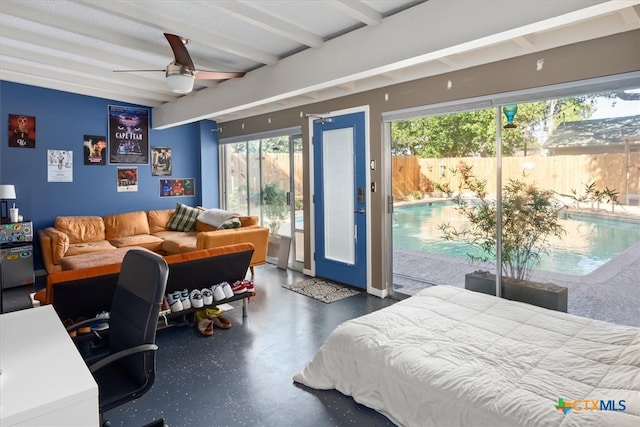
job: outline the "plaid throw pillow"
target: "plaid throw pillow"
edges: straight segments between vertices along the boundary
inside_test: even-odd
[[[195,231],[196,220],[201,211],[197,209],[180,203],[177,203],[176,209],[173,215],[167,224],[166,228],[170,230],[181,231],[186,232]]]
[[[240,228],[241,226],[241,222],[239,218],[235,217],[231,218],[230,218],[221,224],[218,228],[218,230],[227,229]]]

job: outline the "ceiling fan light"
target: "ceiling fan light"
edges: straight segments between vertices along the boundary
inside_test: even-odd
[[[185,94],[191,92],[193,88],[195,76],[195,72],[182,65],[172,62],[167,66],[166,73],[166,77],[167,83],[171,91],[175,93]]]
[[[172,92],[176,93],[185,94],[191,92],[193,88],[194,81],[194,77],[189,75],[179,74],[175,74],[173,75],[168,75],[166,79],[169,88]]]

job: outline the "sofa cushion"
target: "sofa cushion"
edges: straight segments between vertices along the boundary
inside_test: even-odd
[[[168,231],[166,232],[159,233],[158,237],[163,238],[162,249],[166,254],[174,254],[192,251],[196,249],[197,232],[174,232]]]
[[[136,234],[138,235],[126,236],[115,239],[110,240],[110,243],[114,246],[118,248],[128,247],[135,246],[143,247],[152,251],[160,251],[162,247],[163,239],[159,237],[153,235],[147,234]]]
[[[239,219],[234,217],[235,218],[230,218],[223,222],[218,228],[218,230],[229,229],[235,228],[239,228],[241,227],[241,223]]]
[[[118,248],[113,250],[90,253],[86,253],[81,255],[66,257],[62,259],[60,263],[63,271],[86,269],[94,267],[115,264],[120,264],[128,251],[132,249],[143,250],[148,250],[142,247],[127,247],[125,248]]]
[[[116,247],[112,245],[106,239],[101,241],[97,241],[73,244],[69,244],[69,247],[65,255],[65,258],[71,256],[79,255],[87,253],[98,252],[117,249]]]
[[[124,237],[139,235],[150,235],[150,229],[146,211],[135,211],[133,212],[129,212],[116,214],[103,217],[105,228],[106,240],[110,241]]]
[[[188,232],[195,231],[195,224],[200,211],[196,208],[185,205],[178,202],[175,212],[167,224],[167,229],[171,230]]]
[[[57,216],[55,222],[55,228],[68,236],[70,244],[89,242],[100,241],[106,240],[105,233],[105,225],[102,217],[98,216]]]
[[[167,231],[167,224],[173,215],[176,209],[162,209],[160,210],[148,210],[147,215],[149,224],[150,234],[155,234],[163,231]]]

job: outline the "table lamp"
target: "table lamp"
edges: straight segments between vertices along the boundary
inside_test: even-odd
[[[9,223],[9,211],[6,199],[7,200],[12,200],[16,199],[15,186],[13,185],[0,185],[0,207],[1,223]]]

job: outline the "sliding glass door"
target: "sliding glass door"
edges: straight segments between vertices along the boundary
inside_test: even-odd
[[[285,261],[272,258],[278,254],[272,254],[269,259],[280,266],[285,265],[302,271],[304,260],[304,229],[302,208],[304,204],[303,194],[302,139],[298,128],[297,132],[270,133],[263,135],[258,135],[238,141],[221,141],[221,176],[222,194],[221,207],[241,213],[259,216],[261,225],[269,228],[272,236],[281,236],[280,243],[288,245],[289,251],[277,250],[279,254],[286,257]]]

